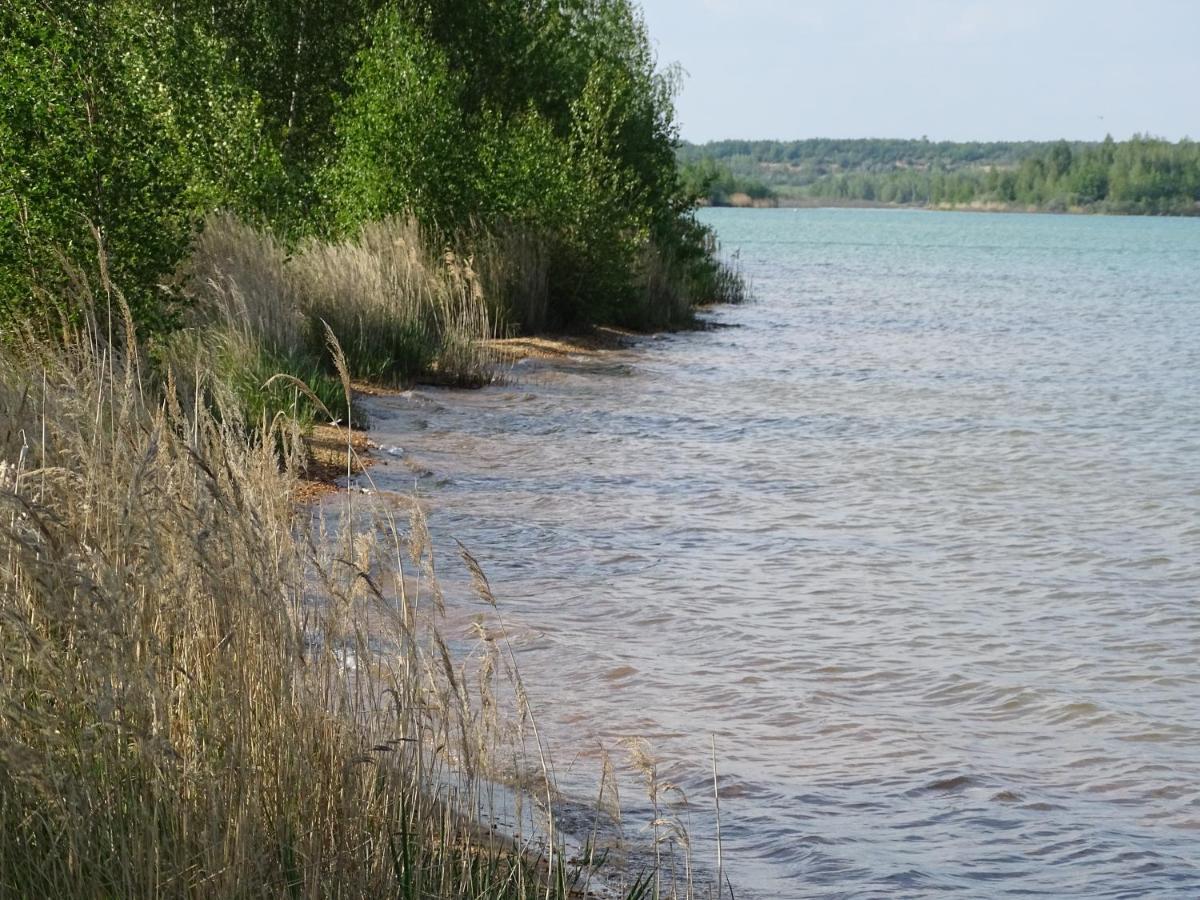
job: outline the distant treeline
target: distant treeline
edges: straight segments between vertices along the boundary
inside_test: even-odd
[[[710,158],[727,162],[739,169],[746,164],[782,165],[823,174],[830,171],[880,171],[897,166],[934,166],[953,167],[965,165],[1016,163],[1035,155],[1047,145],[1036,142],[933,142],[922,139],[841,139],[813,138],[798,141],[748,140],[727,140],[698,144],[685,143],[680,150],[680,158],[685,163]]]
[[[1078,142],[932,142],[924,140],[888,140],[720,141],[702,145],[686,144],[678,150],[685,178],[692,185],[714,170],[724,173],[726,182],[755,184],[780,203],[828,200],[932,206],[964,206],[1150,214],[1200,214],[1200,144],[1186,139],[1176,143],[1137,134],[1128,141]]]

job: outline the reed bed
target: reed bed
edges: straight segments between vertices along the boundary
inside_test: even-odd
[[[333,242],[311,238],[290,251],[269,232],[256,229],[225,212],[211,215],[196,240],[181,279],[184,292],[196,300],[191,325],[200,331],[235,332],[242,346],[253,346],[284,370],[322,368],[327,375],[335,372],[326,345],[327,330],[334,332],[352,378],[400,385],[418,378],[462,386],[485,384],[493,378],[493,362],[486,343],[497,334],[496,320],[474,259],[443,248],[411,218],[394,217],[364,225],[352,238]]]
[[[291,500],[302,455],[299,424],[282,414],[250,424],[218,373],[192,373],[187,389],[168,365],[152,376],[131,327],[113,336],[91,317],[66,345],[12,340],[0,355],[0,897],[396,897],[563,898],[583,896],[604,857],[593,849],[567,860],[553,819],[557,798],[550,756],[537,731],[495,598],[482,571],[464,547],[461,556],[480,611],[470,651],[451,650],[440,631],[444,602],[427,529],[416,505],[407,522],[358,502],[332,519],[298,520]],[[515,835],[500,836],[486,826],[491,787],[504,781],[529,803]],[[652,873],[608,878],[625,897],[692,896],[691,878]],[[281,292],[269,307],[242,310],[253,331],[280,334],[296,326]],[[656,840],[667,819],[657,814],[662,787],[648,771]],[[330,338],[337,378],[348,387],[345,358]],[[106,284],[106,298],[120,308],[121,296]],[[639,744],[634,760],[653,766]],[[263,248],[242,244],[255,260]]]
[[[290,249],[269,232],[250,226],[228,213],[215,213],[194,240],[191,254],[180,274],[180,291],[193,301],[188,329],[165,337],[157,353],[178,371],[215,370],[234,388],[246,418],[257,419],[263,412],[311,420],[318,404],[283,387],[265,394],[249,389],[271,370],[285,372],[305,383],[337,419],[350,420],[355,412],[343,401],[326,338],[331,331],[340,346],[352,379],[397,386],[418,380],[456,386],[479,386],[493,381],[499,364],[491,340],[516,334],[538,334],[556,322],[551,303],[552,262],[556,251],[549,238],[517,225],[477,226],[453,239],[428,231],[410,217],[395,216],[362,225],[353,236],[338,240],[307,239]],[[639,286],[623,314],[627,325],[643,331],[694,323],[694,308],[707,301],[742,302],[749,290],[735,259],[721,262],[713,235],[704,234],[703,259],[683,258],[651,242],[641,250],[636,282]]]
[[[497,336],[506,337],[514,333],[529,335],[543,333],[551,324],[551,296],[550,273],[553,251],[550,238],[529,229],[513,225],[489,228],[476,227],[466,243],[479,271],[491,315],[497,323]]]
[[[428,249],[437,245],[412,218],[393,217],[364,225],[353,239],[334,242],[311,240],[301,245],[292,264],[291,275],[303,297],[306,316],[327,323],[340,342],[356,376],[401,380],[425,373],[435,375],[439,380],[461,385],[483,384],[492,377],[484,342],[495,336],[491,313],[472,258],[464,258],[447,249],[435,254]]]

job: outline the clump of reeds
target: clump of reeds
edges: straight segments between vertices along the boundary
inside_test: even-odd
[[[637,283],[639,289],[625,315],[627,325],[641,330],[688,327],[696,325],[696,310],[704,306],[725,303],[742,303],[749,299],[749,286],[741,271],[739,257],[722,258],[715,236],[712,232],[703,232],[704,255],[699,258],[680,255],[680,250],[661,246],[652,241],[641,248]]]
[[[280,414],[305,426],[328,417],[361,426],[365,420],[347,399],[330,360],[313,338],[314,326],[305,313],[289,264],[287,249],[269,232],[257,230],[231,215],[213,214],[193,242],[192,255],[182,275],[182,289],[193,301],[185,327],[158,337],[153,351],[157,364],[173,372],[185,399],[220,393],[251,429],[263,429]],[[273,375],[283,372],[304,384],[306,390],[298,390],[294,383],[269,382]]]
[[[545,331],[551,325],[550,264],[552,252],[547,238],[529,229],[512,223],[487,229],[478,228],[467,242],[479,269],[489,307],[500,332],[515,331],[524,334],[537,334]]]
[[[363,360],[366,367],[409,374],[432,371],[445,381],[461,384],[482,383],[491,377],[485,341],[496,336],[491,313],[473,257],[464,257],[447,248],[434,253],[435,243],[412,218],[394,217],[365,225],[353,240],[334,243],[312,241],[304,245],[296,259],[296,274],[305,289],[309,314],[329,322],[343,344],[349,343],[348,358]]]
[[[639,299],[639,319],[648,326],[652,324],[657,327],[672,324],[687,324],[693,322],[696,299],[692,293],[692,288],[678,262],[656,245],[650,244],[643,249],[640,280],[642,287]]]
[[[216,323],[262,345],[274,359],[289,362],[296,359],[322,360],[327,370],[333,369],[324,344],[327,327],[338,338],[352,378],[397,383],[421,377],[459,385],[479,385],[492,379],[492,363],[486,342],[495,335],[494,319],[474,258],[437,248],[439,243],[410,218],[394,217],[364,225],[355,236],[338,242],[309,238],[289,253],[273,236],[250,227],[225,213],[211,216],[196,242],[186,275],[187,289],[199,299],[198,318],[201,323]]]
[[[705,302],[736,304],[747,302],[752,295],[752,285],[743,270],[739,251],[727,258],[722,259],[717,256],[718,250],[715,237],[710,237],[712,258],[716,261],[712,262],[711,277],[711,285]]]
[[[515,223],[476,228],[450,239],[422,227],[412,217],[396,216],[363,225],[354,235],[340,240],[306,239],[290,250],[269,233],[247,225],[228,213],[210,215],[182,275],[184,292],[195,300],[190,323],[192,338],[173,336],[164,352],[180,370],[210,368],[225,371],[250,420],[283,412],[310,418],[316,406],[294,392],[256,393],[253,386],[267,369],[282,370],[305,382],[340,419],[351,419],[354,411],[337,399],[337,383],[326,345],[327,328],[339,341],[352,379],[397,384],[419,379],[458,386],[477,386],[492,381],[496,369],[489,339],[571,325],[573,321],[563,310],[553,313],[551,271],[555,251],[547,237]],[[624,325],[644,330],[693,324],[697,305],[746,300],[748,288],[735,260],[720,262],[713,234],[700,229],[703,254],[647,243],[640,252],[635,292],[624,300],[619,315]]]
[[[185,290],[199,302],[194,322],[215,324],[254,338],[274,351],[297,349],[305,344],[309,329],[299,285],[289,269],[289,251],[270,231],[256,229],[226,211],[210,215],[193,241],[185,276]]]

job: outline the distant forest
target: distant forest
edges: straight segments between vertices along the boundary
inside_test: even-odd
[[[806,205],[818,201],[876,205],[911,205],[946,208],[1025,209],[1141,214],[1200,215],[1200,143],[1185,139],[1176,143],[1137,134],[1128,141],[1076,142],[941,142],[889,139],[812,139],[788,142],[731,140],[683,145],[677,150],[686,187],[711,205]]]

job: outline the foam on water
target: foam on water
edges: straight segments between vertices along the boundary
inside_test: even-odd
[[[371,402],[376,441],[404,452],[373,472],[381,487],[427,495],[435,540],[461,539],[479,558],[522,639],[521,664],[542,722],[561,752],[630,734],[649,736],[669,776],[692,794],[697,853],[711,853],[709,733],[717,735],[726,864],[741,897],[1025,896],[1198,897],[1200,886],[1200,220],[776,210],[706,212],[755,282],[758,303],[712,314],[720,330],[669,336],[600,358],[517,366],[509,383],[473,393],[429,389]]]

